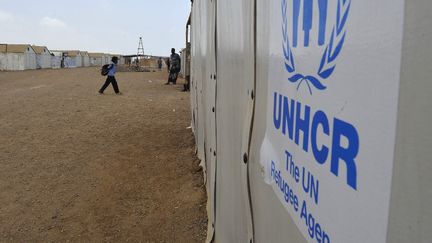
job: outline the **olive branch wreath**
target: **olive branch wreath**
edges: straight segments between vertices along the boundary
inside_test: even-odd
[[[318,77],[311,75],[305,75],[296,72],[294,56],[292,50],[289,40],[288,31],[287,4],[287,0],[281,0],[282,14],[283,49],[285,61],[285,67],[288,72],[293,74],[288,80],[293,83],[298,83],[297,87],[297,91],[304,80],[307,85],[310,93],[312,95],[311,83],[317,90],[323,90],[327,88],[320,79],[326,79],[331,76],[336,66],[335,62],[343,47],[345,39],[346,32],[345,28],[351,4],[351,0],[338,0],[336,22],[332,29],[330,41],[326,47],[322,56],[320,64],[317,73]]]

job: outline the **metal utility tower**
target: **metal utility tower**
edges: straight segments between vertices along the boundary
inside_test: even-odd
[[[144,57],[144,49],[142,39],[142,37],[139,38],[139,43],[137,53],[137,57],[139,61],[140,57]]]

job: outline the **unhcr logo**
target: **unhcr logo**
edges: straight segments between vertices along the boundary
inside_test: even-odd
[[[346,25],[350,8],[351,0],[281,0],[282,19],[283,50],[285,62],[285,68],[290,75],[288,79],[290,82],[296,84],[298,90],[302,84],[306,84],[311,95],[313,89],[324,90],[328,87],[323,82],[332,75],[336,67],[336,61],[343,48],[346,34]],[[317,65],[316,72],[311,74],[300,73],[296,68],[295,56],[292,49],[299,47],[308,48],[315,44],[323,48],[321,60]],[[331,29],[327,30],[328,23],[331,19],[328,15],[328,11],[329,1],[337,1],[336,17]],[[317,35],[316,42],[312,41],[316,38],[310,38],[314,35]],[[318,12],[317,16],[313,15]]]

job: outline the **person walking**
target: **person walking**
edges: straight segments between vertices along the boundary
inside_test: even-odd
[[[115,76],[117,68],[118,59],[119,58],[115,56],[111,58],[111,63],[108,68],[109,72],[108,70],[107,78],[105,82],[99,91],[99,94],[103,94],[104,90],[110,85],[108,84],[112,84],[114,91],[117,95],[120,95],[121,93],[119,90],[117,82]]]
[[[172,82],[175,86],[177,79],[178,75],[181,69],[181,56],[176,53],[174,48],[171,49],[170,64],[171,64],[168,81],[167,81],[166,85],[170,84]]]

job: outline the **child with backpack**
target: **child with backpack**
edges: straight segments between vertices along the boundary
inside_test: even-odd
[[[117,69],[118,57],[114,56],[111,60],[112,61],[111,64],[107,65],[104,65],[102,68],[101,73],[103,76],[107,76],[107,78],[105,82],[99,91],[98,90],[99,94],[103,94],[104,90],[110,85],[108,84],[112,84],[114,91],[117,95],[120,95],[121,93],[119,90],[117,82],[115,78],[116,71]]]

